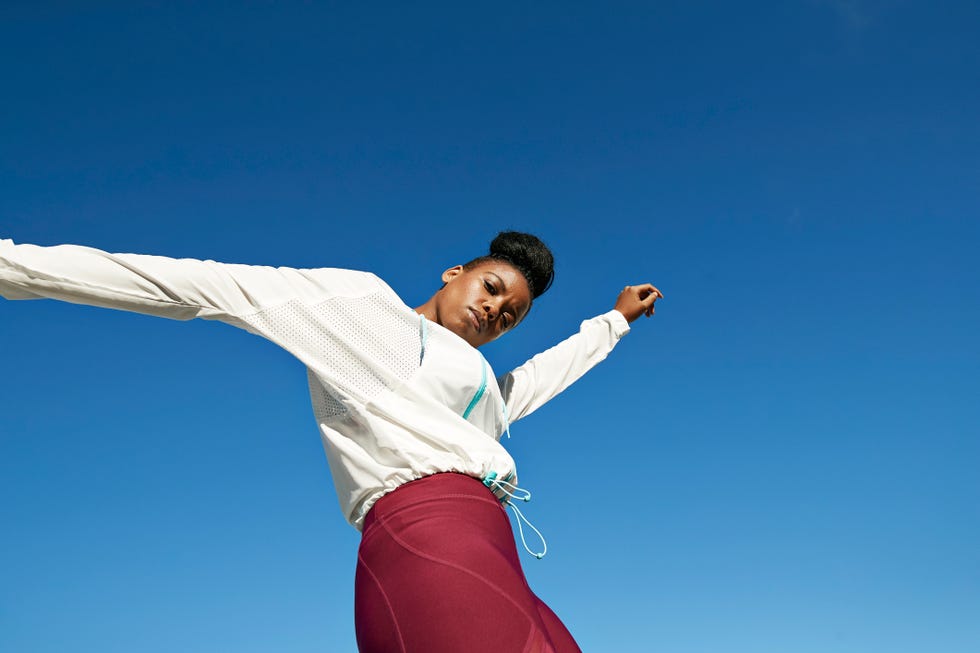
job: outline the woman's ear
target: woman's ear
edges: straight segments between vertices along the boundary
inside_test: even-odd
[[[443,272],[441,278],[443,283],[447,283],[454,278],[463,272],[463,265],[457,265],[448,269]]]

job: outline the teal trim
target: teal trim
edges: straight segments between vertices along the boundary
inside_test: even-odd
[[[420,354],[420,366],[424,359],[425,352],[428,336],[427,321],[424,315],[420,314],[420,339],[421,343]]]
[[[464,419],[468,419],[470,414],[484,394],[487,386],[487,371],[488,365],[485,359],[481,356],[482,367],[481,368],[481,384],[462,415]]]

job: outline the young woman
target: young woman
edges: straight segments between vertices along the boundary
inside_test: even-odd
[[[384,282],[370,273],[328,268],[312,269],[274,268],[130,254],[115,254],[73,245],[42,247],[0,240],[0,295],[8,299],[50,298],[180,319],[203,318],[223,321],[274,341],[306,364],[314,411],[344,516],[362,533],[355,579],[355,624],[359,649],[364,653],[511,653],[580,651],[570,634],[551,610],[530,591],[522,571],[505,507],[512,507],[524,534],[515,502],[526,495],[518,486],[515,462],[499,441],[511,422],[528,415],[604,359],[638,316],[653,314],[660,291],[649,283],[624,287],[611,311],[583,322],[578,333],[497,378],[477,348],[518,326],[553,279],[553,258],[547,247],[533,235],[506,231],[493,240],[489,254],[443,271],[441,288],[417,309],[407,306]]]

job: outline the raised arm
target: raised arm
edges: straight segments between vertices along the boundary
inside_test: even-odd
[[[181,320],[196,318],[215,319],[243,326],[238,318],[296,299],[314,302],[334,296],[358,296],[377,288],[372,285],[373,274],[325,268],[309,270],[242,265],[134,254],[111,254],[94,248],[72,245],[41,247],[0,239],[0,295],[8,299],[28,299],[49,298],[75,303],[125,310]]]
[[[497,378],[511,420],[515,421],[528,415],[565,389],[608,355],[622,336],[630,331],[629,324],[642,315],[653,316],[655,301],[663,296],[660,291],[649,283],[625,287],[617,299],[614,309],[582,323],[578,332],[557,345],[535,356],[521,366]]]

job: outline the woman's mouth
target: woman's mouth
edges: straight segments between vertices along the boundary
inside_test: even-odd
[[[471,322],[478,333],[482,331],[482,322],[479,318],[478,314],[475,309],[469,308]]]

